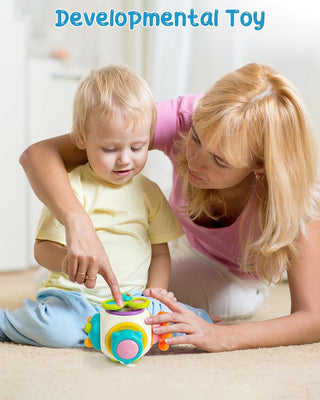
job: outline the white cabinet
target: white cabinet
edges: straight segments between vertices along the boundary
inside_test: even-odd
[[[50,58],[29,58],[27,64],[28,65],[27,84],[28,143],[34,143],[47,138],[67,133],[71,131],[72,123],[72,112],[74,95],[80,80],[87,71]],[[37,198],[29,187],[27,188],[28,214],[28,228],[27,247],[33,251],[33,246],[35,234],[42,207],[42,203]],[[31,264],[35,262],[31,256]],[[48,168],[44,163],[43,168]]]

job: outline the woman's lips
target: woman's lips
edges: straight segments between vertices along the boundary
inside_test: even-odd
[[[199,178],[196,174],[196,173],[189,169],[188,168],[188,172],[191,177],[197,180],[201,180],[201,178]]]

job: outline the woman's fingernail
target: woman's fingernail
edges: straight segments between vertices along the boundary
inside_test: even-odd
[[[152,318],[151,317],[147,317],[145,320],[146,325],[147,324],[150,324],[152,322]]]

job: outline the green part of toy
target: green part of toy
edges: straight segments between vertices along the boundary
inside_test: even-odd
[[[133,298],[130,302],[129,300],[128,305],[131,308],[136,309],[140,309],[147,308],[150,304],[150,303],[149,299],[141,297],[135,297],[137,298]]]
[[[118,306],[113,298],[112,299],[108,299],[102,302],[101,306],[106,310],[115,311],[119,310],[125,307],[127,302],[131,300],[133,297],[131,294],[127,293],[122,293],[122,298],[124,303],[123,306]]]
[[[124,293],[122,294],[123,302],[123,306],[118,306],[114,300],[115,299],[109,299],[102,302],[102,308],[106,310],[112,311],[116,311],[124,308],[127,307],[134,309],[142,309],[146,308],[150,305],[150,301],[146,298],[140,297],[135,297],[135,298],[129,293]]]
[[[91,332],[92,328],[92,323],[87,323],[84,328],[84,331],[88,334]]]
[[[124,307],[119,307],[113,300],[109,301],[110,300],[104,300],[106,301],[102,302],[102,308],[106,310],[114,311],[119,310]]]

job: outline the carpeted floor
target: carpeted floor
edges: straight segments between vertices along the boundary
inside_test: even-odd
[[[60,349],[38,348],[7,343],[0,343],[0,361],[2,369],[0,377],[0,400],[63,400],[104,398],[108,399],[133,400],[145,398],[150,399],[165,399],[186,400],[190,399],[237,400],[276,400],[280,399],[301,400],[320,400],[320,344],[216,353],[204,353],[190,346],[171,347],[165,354],[154,348],[131,369],[110,361],[102,353],[87,349]],[[34,298],[36,269],[24,272],[0,274],[0,307],[13,309],[21,306],[25,297]],[[290,308],[289,292],[286,283],[273,288],[268,299],[252,320],[259,320],[283,315],[289,312]]]

